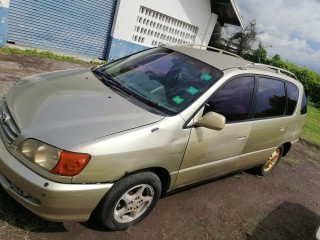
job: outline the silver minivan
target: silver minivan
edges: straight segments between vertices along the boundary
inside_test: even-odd
[[[161,195],[181,187],[243,169],[254,168],[260,176],[269,174],[294,143],[298,141],[306,116],[306,99],[302,85],[293,74],[285,70],[250,62],[222,51],[217,52],[188,47],[176,46],[149,49],[91,69],[85,68],[35,75],[16,82],[0,104],[0,184],[15,200],[40,217],[53,221],[87,221],[93,211],[106,228],[114,230],[125,229],[145,218],[155,205]]]

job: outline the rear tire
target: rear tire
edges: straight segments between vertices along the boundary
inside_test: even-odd
[[[284,151],[284,147],[283,146],[279,146],[271,155],[266,161],[263,165],[262,165],[256,168],[258,174],[261,176],[266,176],[272,172],[278,164],[279,163]]]
[[[136,224],[144,219],[149,214],[156,204],[161,194],[161,182],[158,176],[151,172],[141,172],[126,177],[118,181],[110,190],[101,201],[97,211],[98,216],[102,225],[111,230],[124,230]]]

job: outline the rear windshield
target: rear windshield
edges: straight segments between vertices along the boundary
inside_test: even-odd
[[[139,96],[139,99],[143,98],[153,103],[153,107],[157,108],[171,114],[175,114],[182,111],[199,97],[223,75],[221,71],[209,65],[198,60],[177,52],[164,48],[155,48],[124,58],[106,65],[101,68],[101,72],[119,83],[124,88]]]

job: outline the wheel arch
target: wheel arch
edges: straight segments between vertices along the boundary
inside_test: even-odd
[[[161,182],[162,189],[161,194],[162,195],[164,195],[170,187],[171,179],[169,172],[164,168],[160,167],[151,167],[149,168],[142,169],[135,171],[131,172],[127,172],[123,177],[124,177],[135,174],[141,172],[152,172],[158,176]]]
[[[171,179],[169,172],[165,169],[160,167],[154,167],[156,168],[151,168],[152,172],[154,172],[159,178],[161,182],[162,188],[162,195],[164,195],[170,187]]]
[[[283,157],[288,153],[291,148],[291,143],[289,142],[287,142],[283,144],[282,145],[284,149],[282,155]]]

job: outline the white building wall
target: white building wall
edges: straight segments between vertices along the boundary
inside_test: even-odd
[[[0,0],[0,7],[2,7],[9,8],[10,0]]]
[[[186,44],[191,43],[207,45],[210,39],[214,27],[217,21],[217,15],[211,13],[211,5],[210,0],[123,0],[119,0],[115,16],[112,33],[111,32],[112,39],[109,60],[120,57],[129,53],[128,51],[132,50],[132,52],[139,50],[139,46],[144,47],[152,47],[164,44]],[[127,44],[129,43],[135,44],[138,46]]]

